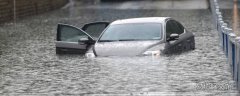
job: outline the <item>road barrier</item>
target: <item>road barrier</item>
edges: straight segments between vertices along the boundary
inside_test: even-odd
[[[240,90],[240,65],[240,37],[236,37],[238,36],[233,32],[232,28],[228,27],[226,23],[223,21],[223,17],[219,7],[218,0],[210,0],[210,5],[214,22],[216,26],[215,26],[218,32],[219,40],[220,41],[219,43],[222,48],[222,49],[226,55],[228,62],[229,63],[231,67],[231,71],[233,76],[233,79],[236,83],[238,90]]]

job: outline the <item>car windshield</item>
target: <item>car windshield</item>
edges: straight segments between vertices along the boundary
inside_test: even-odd
[[[162,31],[162,27],[160,23],[139,23],[137,24],[122,24],[112,25],[104,32],[99,41],[102,42],[120,41],[127,41],[144,40],[159,40],[163,37],[161,35]]]

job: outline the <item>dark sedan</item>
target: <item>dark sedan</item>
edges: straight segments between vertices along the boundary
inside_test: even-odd
[[[84,54],[89,57],[98,56],[132,56],[153,55],[168,54],[177,53],[181,52],[195,49],[195,41],[193,33],[189,32],[177,21],[169,17],[147,17],[143,18],[135,18],[119,20],[115,21],[111,23],[105,22],[98,22],[87,24],[82,28],[76,28],[76,27],[64,24],[58,24],[56,47],[56,54],[69,53],[73,53]]]

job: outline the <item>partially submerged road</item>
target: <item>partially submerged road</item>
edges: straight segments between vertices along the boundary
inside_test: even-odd
[[[105,94],[111,94],[132,95],[137,94],[160,95],[195,95],[199,96],[206,95],[218,95],[237,96],[237,92],[235,88],[231,73],[230,68],[222,51],[219,46],[217,33],[212,22],[211,14],[207,7],[207,2],[200,0],[204,2],[196,3],[188,3],[191,5],[205,4],[206,7],[193,6],[190,8],[186,5],[179,9],[179,4],[175,4],[174,7],[170,6],[168,8],[161,8],[161,1],[148,1],[119,3],[102,3],[94,5],[87,5],[76,2],[74,6],[21,20],[18,20],[16,24],[8,23],[0,26],[0,71],[1,75],[0,92],[1,96],[5,96],[48,95],[82,95]],[[179,21],[190,31],[194,33],[196,40],[196,50],[172,56],[148,57],[100,57],[89,59],[79,55],[67,55],[57,56],[55,53],[55,47],[56,25],[59,23],[66,23],[81,27],[85,23],[97,21],[112,21],[118,19],[140,17],[150,17],[167,16],[172,17]],[[118,5],[124,6],[120,8]]]

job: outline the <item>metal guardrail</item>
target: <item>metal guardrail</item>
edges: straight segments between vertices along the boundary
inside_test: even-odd
[[[214,22],[216,26],[215,26],[218,32],[220,46],[221,46],[227,58],[228,62],[230,65],[232,70],[231,70],[233,77],[233,79],[236,83],[238,90],[240,90],[240,37],[236,37],[238,36],[233,32],[232,28],[228,27],[226,23],[223,21],[223,17],[219,7],[218,0],[210,0],[210,5],[214,21]]]

